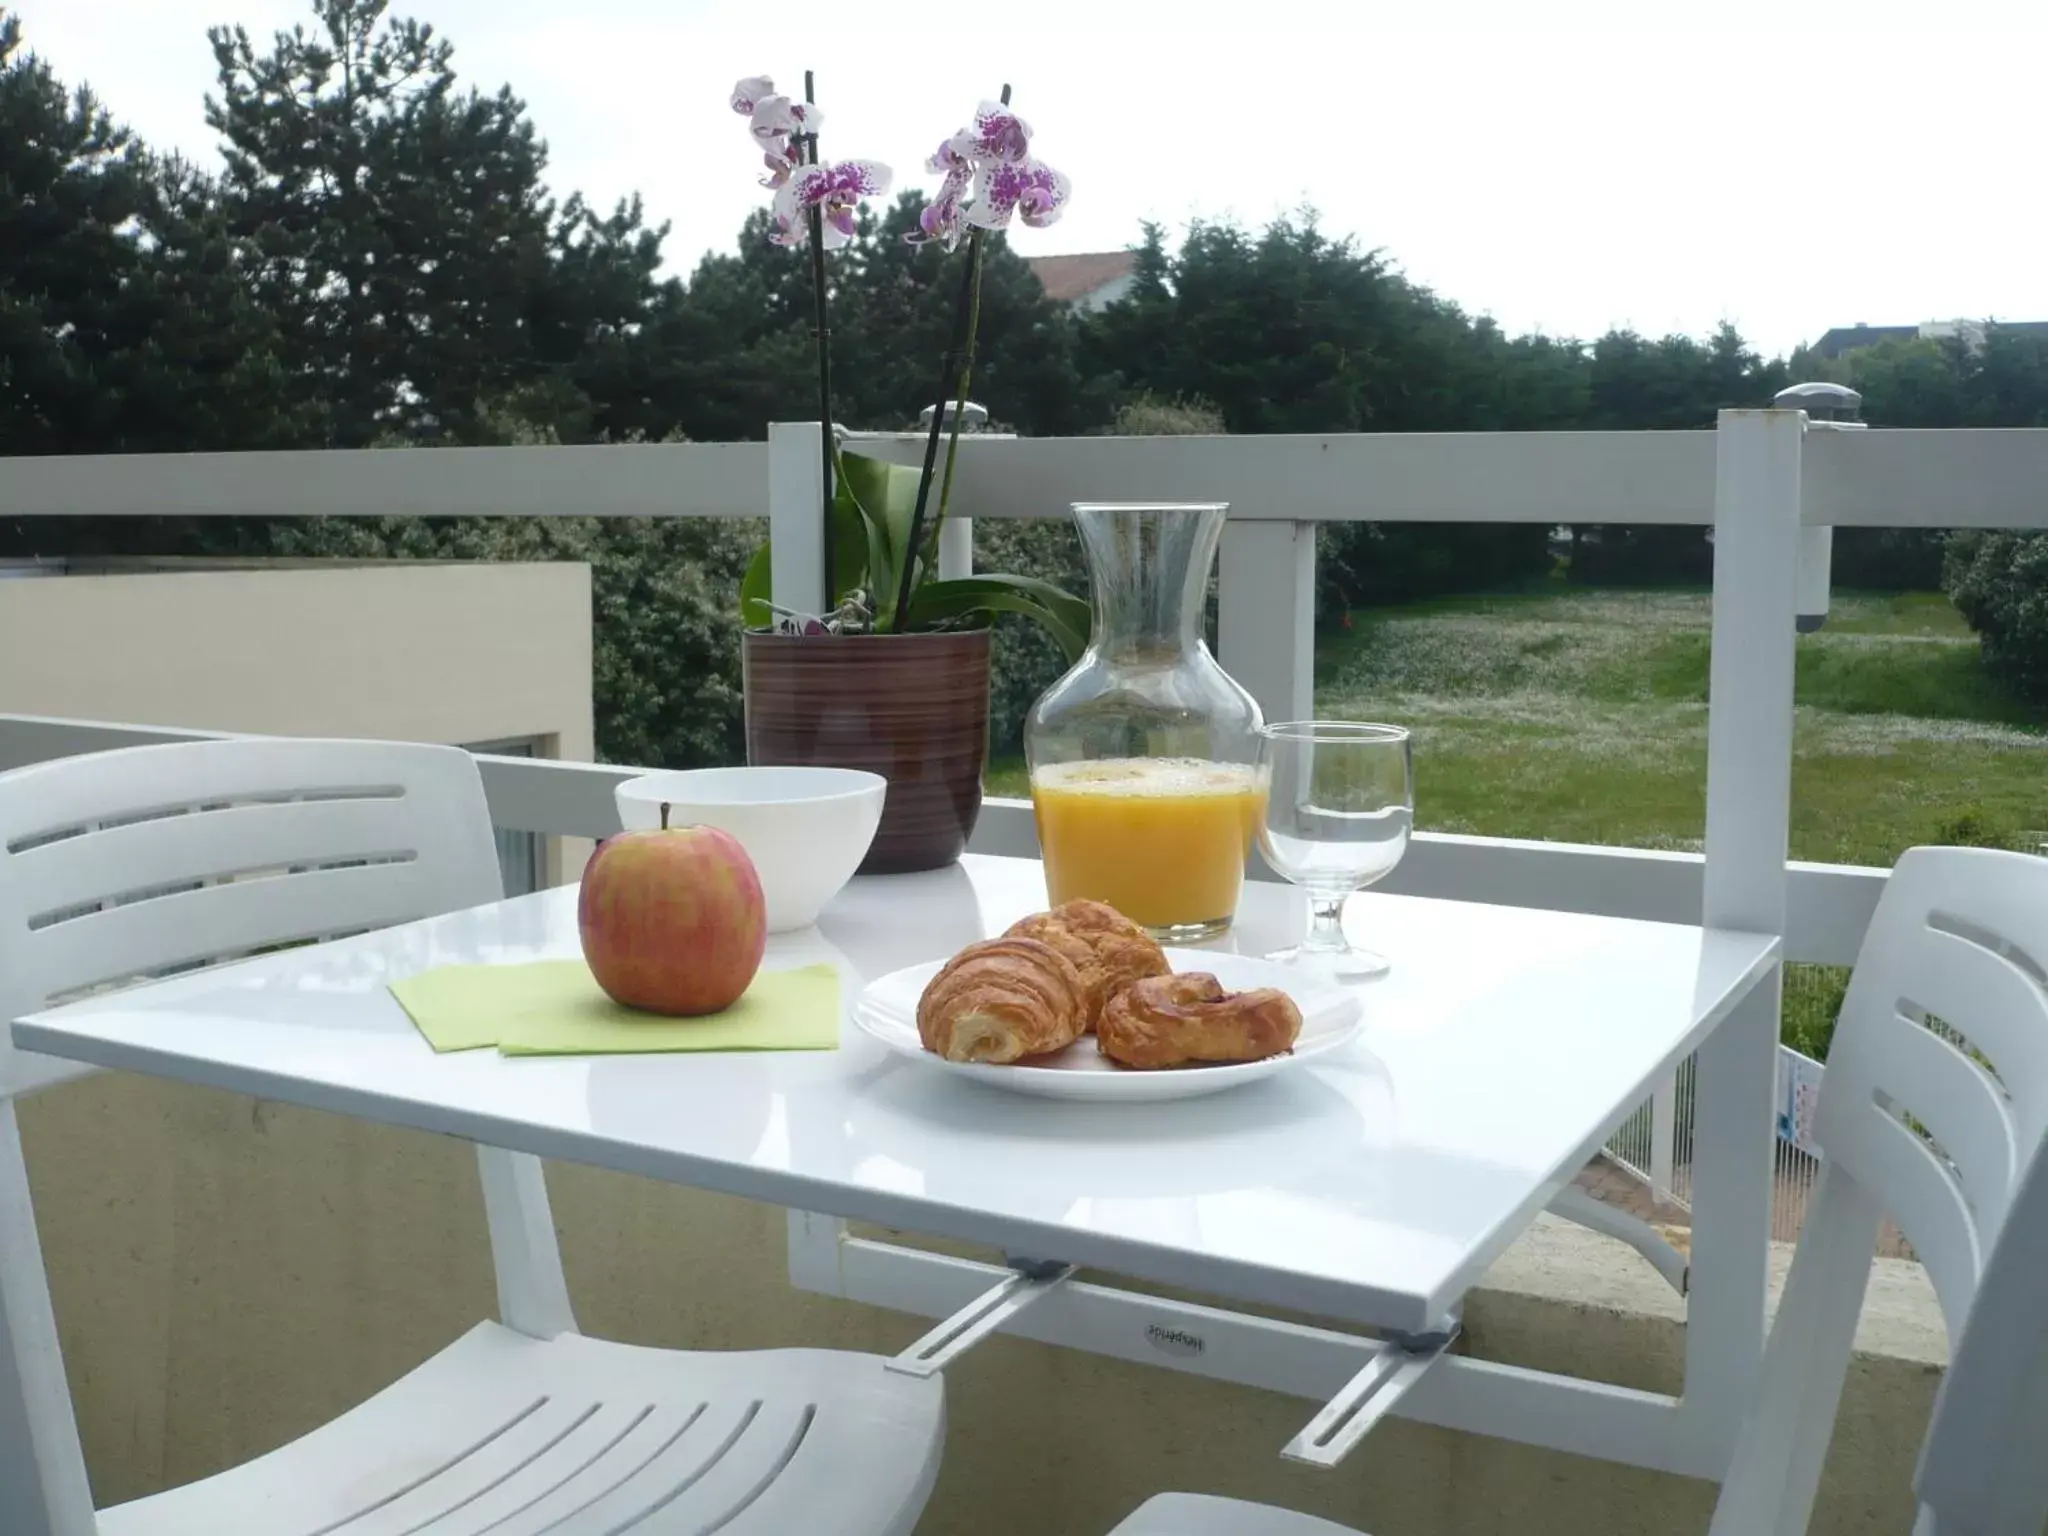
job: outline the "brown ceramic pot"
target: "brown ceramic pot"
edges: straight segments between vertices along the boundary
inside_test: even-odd
[[[881,824],[860,873],[899,873],[943,867],[959,859],[979,814],[988,741],[990,637],[987,629],[955,633],[869,636],[791,636],[750,632],[743,637],[747,747],[750,764],[852,767],[882,774],[889,782]]]

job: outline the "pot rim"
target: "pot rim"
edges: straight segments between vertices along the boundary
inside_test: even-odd
[[[859,634],[789,635],[770,630],[749,629],[743,632],[743,639],[749,642],[760,641],[786,642],[792,644],[815,644],[819,642],[830,642],[852,644],[883,642],[903,644],[918,643],[946,643],[988,639],[993,631],[988,626],[980,629],[902,634]]]

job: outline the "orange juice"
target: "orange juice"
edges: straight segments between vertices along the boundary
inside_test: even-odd
[[[1247,765],[1169,758],[1100,760],[1047,765],[1033,772],[1031,786],[1051,903],[1080,898],[1100,899],[1152,930],[1205,928],[1221,932],[1235,912],[1246,860],[1265,809],[1266,787],[1257,769]]]

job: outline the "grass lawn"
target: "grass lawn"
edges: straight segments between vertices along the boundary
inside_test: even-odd
[[[1318,643],[1316,703],[1324,716],[1399,722],[1415,731],[1417,826],[1440,831],[1698,851],[1703,837],[1709,612],[1707,592],[1571,590],[1554,594],[1450,600],[1356,613],[1349,628]],[[2048,711],[2015,700],[1982,671],[1976,640],[1941,594],[1837,594],[1825,629],[1798,640],[1791,846],[1794,858],[1887,866],[1906,848],[1926,841],[2026,845],[2047,841]],[[1810,1050],[1823,1046],[1839,995],[1840,974],[1803,966],[1788,988],[1786,1037]],[[999,763],[989,775],[992,793],[1024,794],[1022,764]]]

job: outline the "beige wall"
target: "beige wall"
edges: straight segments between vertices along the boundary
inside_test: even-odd
[[[406,564],[81,575],[0,580],[0,711],[205,729],[303,735],[324,734],[462,743],[528,736],[553,736],[563,759],[587,760],[593,755],[589,568],[576,563],[490,565]]]

